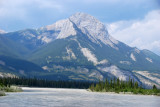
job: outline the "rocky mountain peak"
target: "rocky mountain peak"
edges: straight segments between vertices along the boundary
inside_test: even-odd
[[[77,13],[68,18],[72,21],[72,22],[76,24],[78,28],[80,28],[83,32],[84,33],[94,37],[98,37],[106,35],[105,36],[107,37],[108,36],[108,32],[105,26],[106,25],[104,25],[98,20],[94,17],[88,14],[82,13]]]
[[[99,44],[102,44],[99,42],[105,43],[103,44],[109,45],[114,48],[117,48],[113,45],[118,43],[118,41],[113,38],[114,37],[109,36],[108,31],[105,25],[98,20],[94,17],[88,14],[84,13],[79,13],[79,12],[74,14],[70,17],[69,18],[82,32],[88,36],[88,38],[92,40],[92,42]]]
[[[106,26],[94,17],[88,14],[84,13],[76,13],[74,14],[68,18],[63,20],[58,21],[53,24],[49,25],[45,27],[40,28],[40,31],[41,29],[43,33],[37,37],[39,38],[37,39],[41,39],[43,42],[48,43],[56,39],[62,39],[66,38],[70,36],[76,36],[78,31],[76,30],[77,28],[83,32],[85,36],[86,36],[94,43],[101,45],[103,44],[111,46],[113,48],[118,49],[115,44],[118,44],[118,41],[113,38],[114,37],[109,36]],[[76,29],[75,27],[76,25]]]

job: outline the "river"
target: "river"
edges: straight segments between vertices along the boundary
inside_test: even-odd
[[[160,97],[156,96],[133,95],[115,94],[105,93],[89,92],[83,89],[68,89],[48,88],[33,88],[23,87],[24,92],[12,93],[7,93],[7,96],[0,97],[0,107],[160,107]]]

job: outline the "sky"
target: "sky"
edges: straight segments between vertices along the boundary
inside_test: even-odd
[[[109,32],[114,38],[119,40],[133,47],[136,47],[140,49],[148,49],[154,52],[160,56],[160,0],[0,0],[0,29],[1,29],[7,32],[11,32],[23,29],[30,28],[37,28],[52,24],[57,21],[63,19],[67,18],[73,14],[77,12],[82,12],[87,13],[95,17],[107,26]]]

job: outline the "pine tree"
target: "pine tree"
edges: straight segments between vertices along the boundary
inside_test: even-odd
[[[153,89],[156,90],[157,90],[157,89],[156,85],[153,85]]]

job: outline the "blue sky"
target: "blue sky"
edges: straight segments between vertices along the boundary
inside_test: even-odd
[[[160,33],[159,29],[160,21],[158,20],[160,12],[160,0],[0,0],[0,28],[8,32],[29,28],[37,28],[51,24],[58,20],[66,18],[77,12],[84,12],[92,15],[107,25],[108,29],[112,36],[121,41],[131,46],[135,46],[141,49],[145,48],[151,50],[160,55]]]
[[[73,14],[77,12],[84,12],[90,14],[94,16],[101,21],[105,23],[109,23],[117,21],[124,20],[142,19],[149,11],[158,9],[159,8],[158,4],[158,0],[0,0],[0,28],[5,30],[6,31],[13,31],[28,28],[36,28],[51,24],[58,20],[66,18]]]

